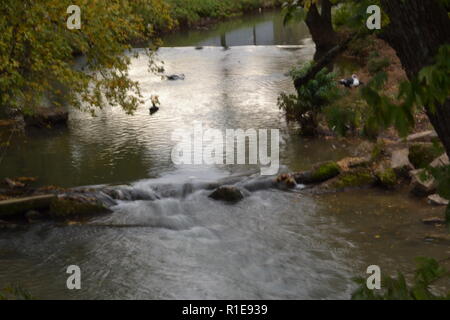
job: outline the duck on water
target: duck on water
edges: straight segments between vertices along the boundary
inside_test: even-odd
[[[152,105],[153,106],[149,108],[150,115],[151,115],[157,112],[159,109],[158,105],[160,105],[159,96],[157,95],[151,95],[150,102],[151,100]]]

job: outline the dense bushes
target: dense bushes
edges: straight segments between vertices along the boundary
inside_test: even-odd
[[[77,107],[83,107],[91,111],[106,105],[120,106],[129,113],[133,112],[142,101],[138,83],[128,77],[128,67],[130,63],[130,57],[124,54],[135,41],[155,41],[151,23],[170,24],[170,18],[162,0],[115,1],[99,0],[81,0],[76,3],[81,9],[81,29],[68,30],[66,21],[69,16],[65,10],[73,3],[69,0],[29,1],[3,0],[0,5],[3,18],[0,23],[0,108],[27,113],[32,112],[47,99],[55,105],[67,104]],[[85,71],[74,67],[73,54],[83,54],[86,61]],[[150,69],[157,70],[153,59],[149,59]],[[146,52],[152,54],[151,48]]]
[[[278,99],[278,106],[286,112],[286,116],[288,120],[294,120],[298,122],[300,126],[300,131],[303,136],[313,136],[317,134],[317,130],[319,123],[319,115],[327,105],[340,96],[340,92],[337,86],[334,73],[324,68],[311,80],[304,85],[297,89],[297,94],[289,94],[281,93]],[[306,74],[311,67],[311,64],[307,64],[306,66],[300,69],[295,69],[291,71],[291,76],[294,80]]]
[[[298,122],[300,126],[301,134],[305,136],[311,136],[316,135],[319,122],[319,116],[327,105],[340,96],[340,92],[337,86],[334,73],[324,68],[311,80],[304,85],[297,89],[297,94],[287,94],[283,93],[279,96],[278,103],[280,109],[284,110],[288,120],[294,120]],[[308,63],[304,68],[291,70],[291,76],[294,80],[306,74],[312,65]]]
[[[353,280],[359,284],[359,288],[352,293],[352,300],[446,300],[450,299],[450,292],[443,295],[437,295],[431,288],[434,283],[440,280],[447,281],[450,277],[450,272],[443,267],[435,259],[421,257],[417,259],[417,268],[414,275],[413,283],[409,285],[406,280],[404,275],[399,272],[396,278],[387,276],[382,278],[382,290],[372,290],[367,288],[366,282],[366,278],[359,278]]]
[[[203,19],[207,18],[220,19],[263,7],[270,7],[282,4],[282,0],[164,0],[170,5],[173,18],[181,25],[193,25],[199,23]]]

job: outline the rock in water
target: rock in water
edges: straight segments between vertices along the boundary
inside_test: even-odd
[[[433,205],[440,206],[446,206],[449,204],[449,200],[443,198],[437,194],[433,194],[428,196],[428,202]]]
[[[295,188],[297,184],[294,177],[289,174],[283,173],[285,174],[281,174],[276,178],[276,182],[278,186],[282,189],[290,189]]]
[[[448,155],[445,153],[443,154],[431,162],[430,166],[434,168],[436,168],[446,166],[450,164]]]
[[[212,192],[209,196],[211,198],[215,200],[220,200],[228,202],[237,202],[243,199],[243,195],[241,191],[237,188],[233,186],[221,186]]]
[[[404,149],[396,150],[392,151],[391,156],[391,163],[390,165],[397,175],[402,176],[407,176],[407,175],[409,171],[414,169],[409,159],[409,149],[405,148]]]
[[[397,175],[394,169],[390,168],[386,168],[388,169],[382,169],[378,171],[374,172],[377,179],[378,184],[383,187],[389,189],[393,188],[397,185],[398,179]]]
[[[432,194],[436,191],[437,184],[435,179],[428,173],[423,169],[417,169],[419,170],[414,170],[410,172],[411,178],[411,184],[412,186],[411,193],[417,196],[421,197],[425,197]]]

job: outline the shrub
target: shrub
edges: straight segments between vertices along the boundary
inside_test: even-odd
[[[367,288],[366,282],[366,278],[357,278],[353,280],[360,285],[358,289],[354,291],[351,297],[354,300],[437,300],[450,299],[450,291],[445,295],[439,296],[431,292],[430,285],[436,281],[450,277],[449,271],[445,269],[434,259],[421,257],[417,259],[417,268],[415,272],[413,284],[412,285],[408,285],[403,274],[399,272],[396,278],[392,278],[388,276],[382,279],[382,290],[371,290]]]
[[[329,105],[333,100],[342,95],[335,80],[335,73],[331,72],[324,68],[311,80],[301,87],[297,89],[297,94],[292,94],[288,95],[284,93],[280,94],[278,101],[279,108],[285,111],[288,120],[294,120],[298,122],[300,126],[301,134],[305,136],[316,136],[319,119],[318,118],[325,106]],[[311,64],[308,64],[302,68],[292,70],[290,74],[293,79],[301,77],[307,73],[311,67]]]
[[[345,107],[338,105],[332,105],[325,109],[325,114],[329,128],[338,134],[344,136],[348,134],[348,132],[355,132],[359,122],[359,116],[358,112],[350,107]]]
[[[374,75],[381,71],[385,70],[386,68],[390,66],[390,61],[388,58],[384,57],[375,57],[377,58],[373,58],[369,59],[367,66],[369,71],[371,75]]]

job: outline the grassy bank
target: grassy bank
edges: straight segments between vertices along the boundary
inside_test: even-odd
[[[271,8],[282,4],[283,0],[165,0],[170,7],[171,15],[176,21],[179,26],[193,26],[205,24],[215,20],[220,20],[260,8]]]

